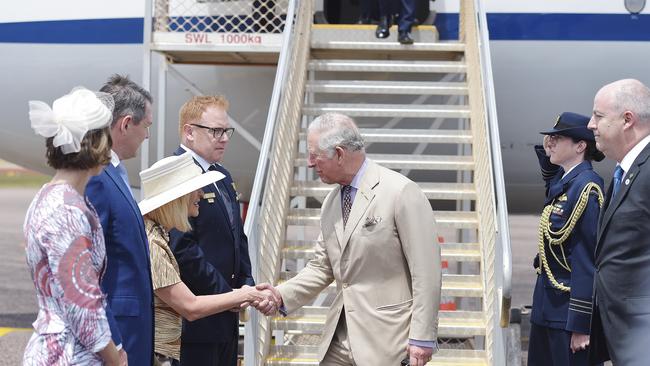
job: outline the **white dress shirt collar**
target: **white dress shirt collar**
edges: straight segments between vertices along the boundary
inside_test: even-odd
[[[650,135],[648,135],[633,147],[625,156],[620,163],[620,167],[621,166],[625,174],[627,173],[638,156],[643,150],[650,142]]]

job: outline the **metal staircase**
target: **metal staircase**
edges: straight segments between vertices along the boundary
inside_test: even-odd
[[[414,31],[415,45],[401,46],[393,38],[383,41],[374,40],[374,27],[312,25],[313,2],[297,2],[294,24],[288,25],[291,38],[280,60],[277,83],[281,84],[272,128],[272,140],[267,141],[269,156],[261,160],[251,202],[261,202],[261,206],[251,205],[253,218],[246,224],[251,241],[258,245],[255,261],[258,282],[280,283],[294,276],[313,255],[319,232],[320,203],[333,187],[322,183],[307,166],[305,128],[314,117],[326,112],[340,112],[355,118],[366,141],[368,157],[381,165],[399,171],[419,184],[431,202],[439,234],[443,261],[449,262],[449,271],[442,276],[442,298],[458,309],[439,311],[439,350],[428,365],[505,365],[502,335],[498,322],[501,301],[500,287],[503,271],[495,254],[499,249],[497,233],[501,231],[495,197],[494,174],[478,48],[478,34],[473,0],[461,0],[461,42],[438,42],[436,28],[424,25]],[[267,318],[254,313],[247,328],[246,365],[317,365],[316,353],[328,306],[333,299],[336,286],[332,283],[311,305],[289,315]]]

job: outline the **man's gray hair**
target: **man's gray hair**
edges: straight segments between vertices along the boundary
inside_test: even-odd
[[[630,79],[620,80],[619,87],[615,90],[614,95],[616,110],[622,113],[629,110],[635,113],[641,121],[650,123],[650,89],[638,80]]]
[[[153,99],[150,93],[146,90],[129,79],[129,77],[116,74],[110,77],[99,91],[112,94],[115,104],[113,111],[113,119],[111,123],[111,128],[121,118],[128,115],[133,116],[134,124],[138,124],[145,118],[146,102],[153,103]]]
[[[338,113],[326,113],[315,118],[310,124],[308,128],[308,133],[317,133],[319,136],[318,146],[320,150],[327,153],[328,157],[332,157],[337,146],[340,146],[351,151],[364,151],[364,141],[353,119],[345,115]]]

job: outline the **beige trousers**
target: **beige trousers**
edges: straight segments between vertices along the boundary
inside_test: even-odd
[[[350,347],[345,316],[345,311],[342,311],[337,327],[329,347],[320,366],[355,366]]]

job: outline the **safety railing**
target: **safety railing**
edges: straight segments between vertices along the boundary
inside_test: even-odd
[[[199,49],[211,46],[224,45],[249,47],[253,49],[268,46],[275,46],[279,47],[281,40],[280,36],[284,28],[289,0],[154,0],[153,15],[153,35],[152,40],[155,45],[168,48],[173,45],[185,47],[194,46]]]
[[[485,8],[479,0],[474,0],[478,18],[478,28],[480,36],[480,56],[487,113],[489,133],[489,140],[492,163],[496,197],[497,227],[497,244],[501,254],[501,266],[496,265],[497,269],[502,268],[500,323],[501,328],[508,328],[511,302],[512,256],[509,229],[507,204],[499,129],[494,88],[489,40],[489,32]]]
[[[306,64],[308,60],[313,9],[313,1],[290,0],[287,19],[295,19],[293,24],[288,22],[274,87],[272,101],[259,160],[249,208],[249,216],[244,229],[249,238],[249,251],[252,255],[253,266],[257,283],[276,283],[279,277],[281,260],[281,250],[285,236],[287,211],[289,207],[290,191],[294,172],[293,168],[297,150],[297,143],[301,119],[301,111],[306,75]],[[271,323],[269,318],[253,312],[247,325],[245,359],[245,365],[250,366],[263,365],[268,354],[271,337]]]
[[[498,244],[509,246],[509,242],[497,243],[497,230],[505,230],[507,235],[507,223],[503,224],[498,215],[507,214],[496,205],[495,177],[495,165],[501,164],[500,159],[494,161],[494,148],[499,149],[500,145],[489,144],[493,135],[491,131],[496,129],[496,120],[490,122],[489,117],[496,118],[496,114],[489,116],[488,97],[492,98],[493,94],[486,94],[486,82],[490,89],[492,80],[485,80],[485,69],[482,48],[488,47],[481,35],[487,29],[479,29],[478,0],[462,0],[459,17],[460,40],[466,44],[467,78],[471,119],[471,127],[473,131],[473,153],[475,161],[475,178],[477,193],[476,208],[479,220],[479,230],[478,234],[482,252],[482,267],[484,282],[483,310],[486,317],[485,349],[489,365],[500,364],[505,361],[503,342],[496,315],[500,311],[498,284],[503,283],[502,272],[497,268],[496,253]]]

